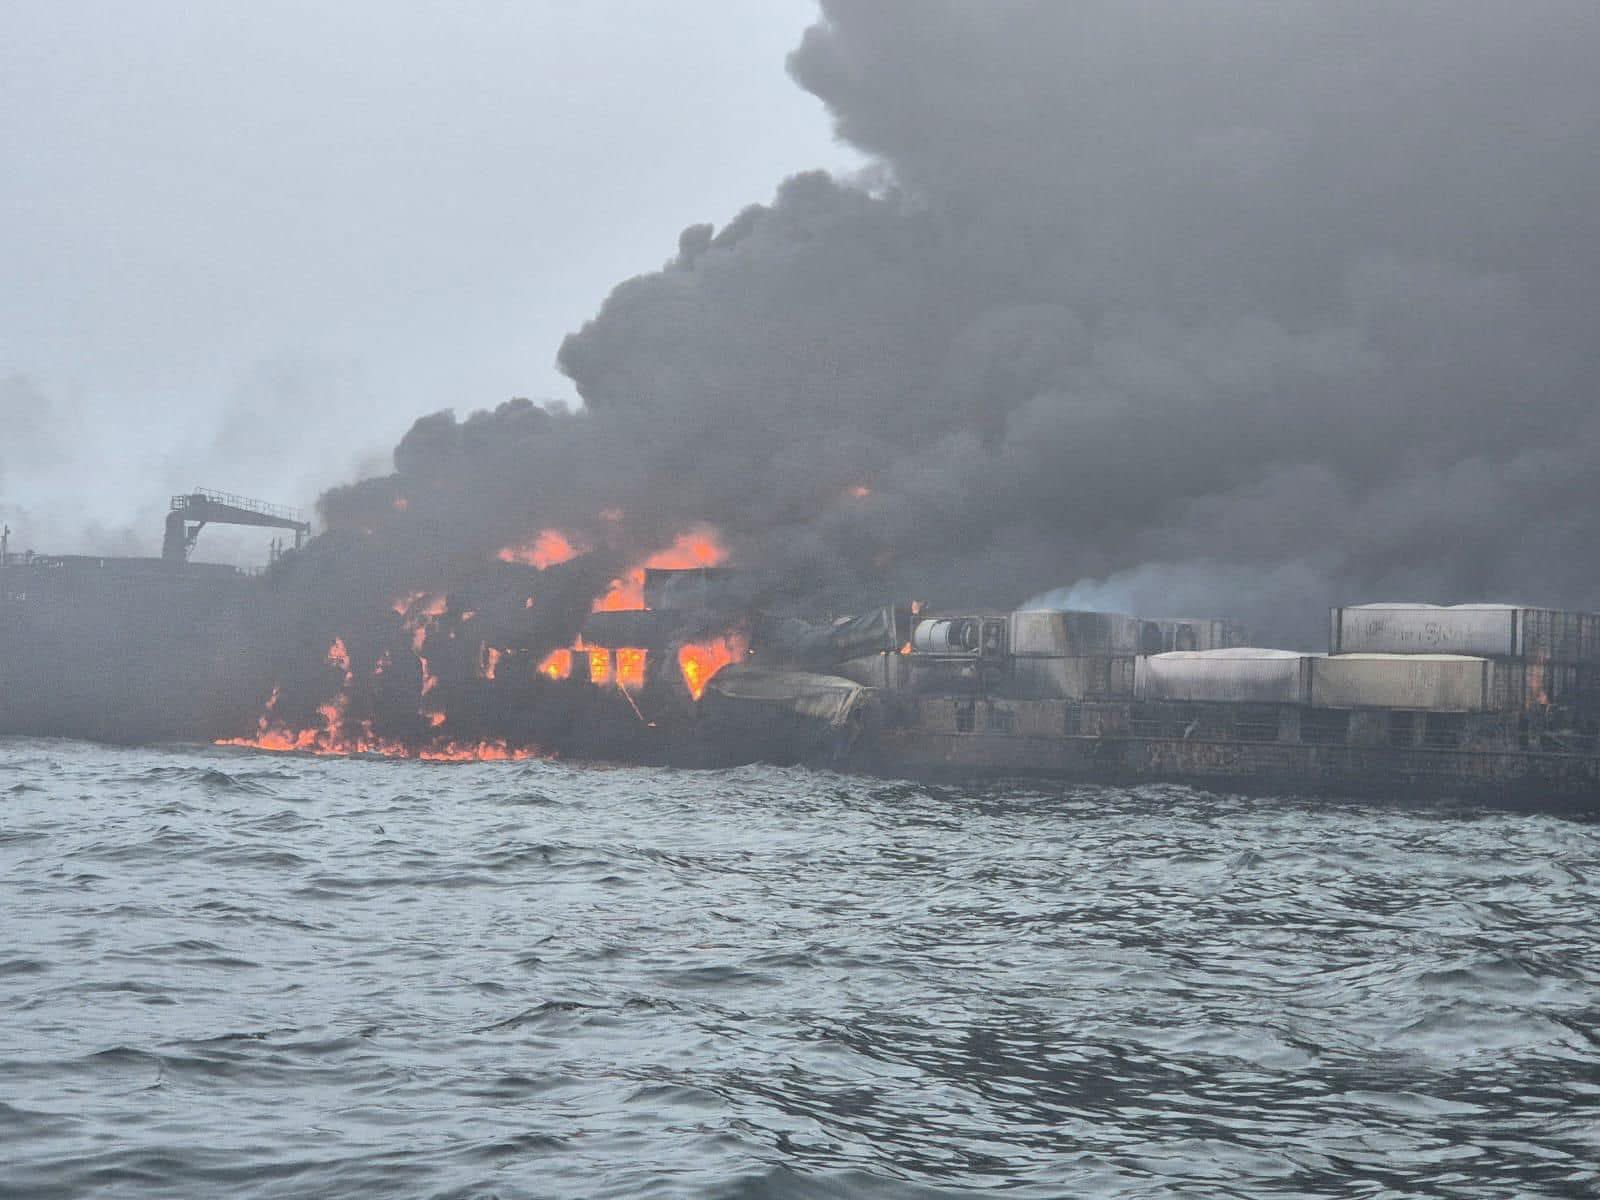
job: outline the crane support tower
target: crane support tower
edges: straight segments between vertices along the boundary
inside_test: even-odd
[[[197,488],[191,493],[173,496],[166,520],[162,556],[167,562],[186,562],[199,534],[206,524],[215,523],[294,530],[296,550],[310,534],[311,526],[298,511],[232,494]]]

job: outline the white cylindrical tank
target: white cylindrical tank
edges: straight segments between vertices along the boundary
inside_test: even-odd
[[[922,620],[914,627],[911,643],[914,652],[930,654],[965,654],[974,653],[978,650],[981,630],[978,621],[968,618]]]

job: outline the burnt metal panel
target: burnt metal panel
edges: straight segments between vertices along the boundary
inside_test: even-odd
[[[1118,613],[1064,610],[1019,610],[1010,616],[1010,646],[1012,654],[1019,657],[1080,657],[1102,655],[1137,654],[1141,649],[1142,622],[1133,617]]]
[[[1310,657],[1289,651],[1238,648],[1218,651],[1172,652],[1138,659],[1135,694],[1141,700],[1201,701],[1304,704],[1310,702]]]
[[[1310,701],[1314,706],[1336,708],[1388,708],[1472,712],[1486,711],[1494,701],[1493,674],[1494,664],[1483,658],[1449,655],[1348,654],[1310,659]]]

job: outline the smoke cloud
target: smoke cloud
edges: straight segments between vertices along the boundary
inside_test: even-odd
[[[395,451],[395,473],[328,493],[321,511],[336,535],[364,539],[358,561],[387,587],[408,571],[443,575],[539,528],[559,526],[624,560],[700,520],[722,529],[737,563],[794,604],[843,607],[902,597],[1009,606],[1045,592],[1162,615],[1239,615],[1270,641],[1318,645],[1328,604],[1366,599],[1488,600],[1600,608],[1600,576],[1587,507],[1597,492],[1600,238],[1599,9],[1585,0],[1368,2],[1081,0],[826,0],[788,67],[874,165],[856,179],[802,173],[721,227],[691,226],[662,270],[624,282],[558,353],[585,406],[575,413],[516,401],[460,419],[445,411],[419,420]]]

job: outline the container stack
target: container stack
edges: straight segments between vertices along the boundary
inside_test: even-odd
[[[1375,654],[1416,658],[1440,654],[1477,656],[1491,662],[1488,708],[1497,711],[1533,711],[1550,707],[1600,709],[1600,615],[1502,604],[1443,606],[1387,603],[1333,608],[1330,623],[1330,649],[1336,657]]]
[[[1293,705],[1320,708],[1378,708],[1464,712],[1488,712],[1495,703],[1493,663],[1478,657],[1434,654],[1422,655],[1361,654],[1326,656],[1263,648],[1233,648],[1210,651],[1164,653],[1139,659],[1136,680],[1136,698],[1148,701],[1214,702]]]
[[[1016,611],[1010,616],[1009,641],[1013,686],[1021,696],[1040,699],[1131,699],[1134,693],[1135,669],[1145,623],[1132,616],[1116,613],[1051,609]]]

